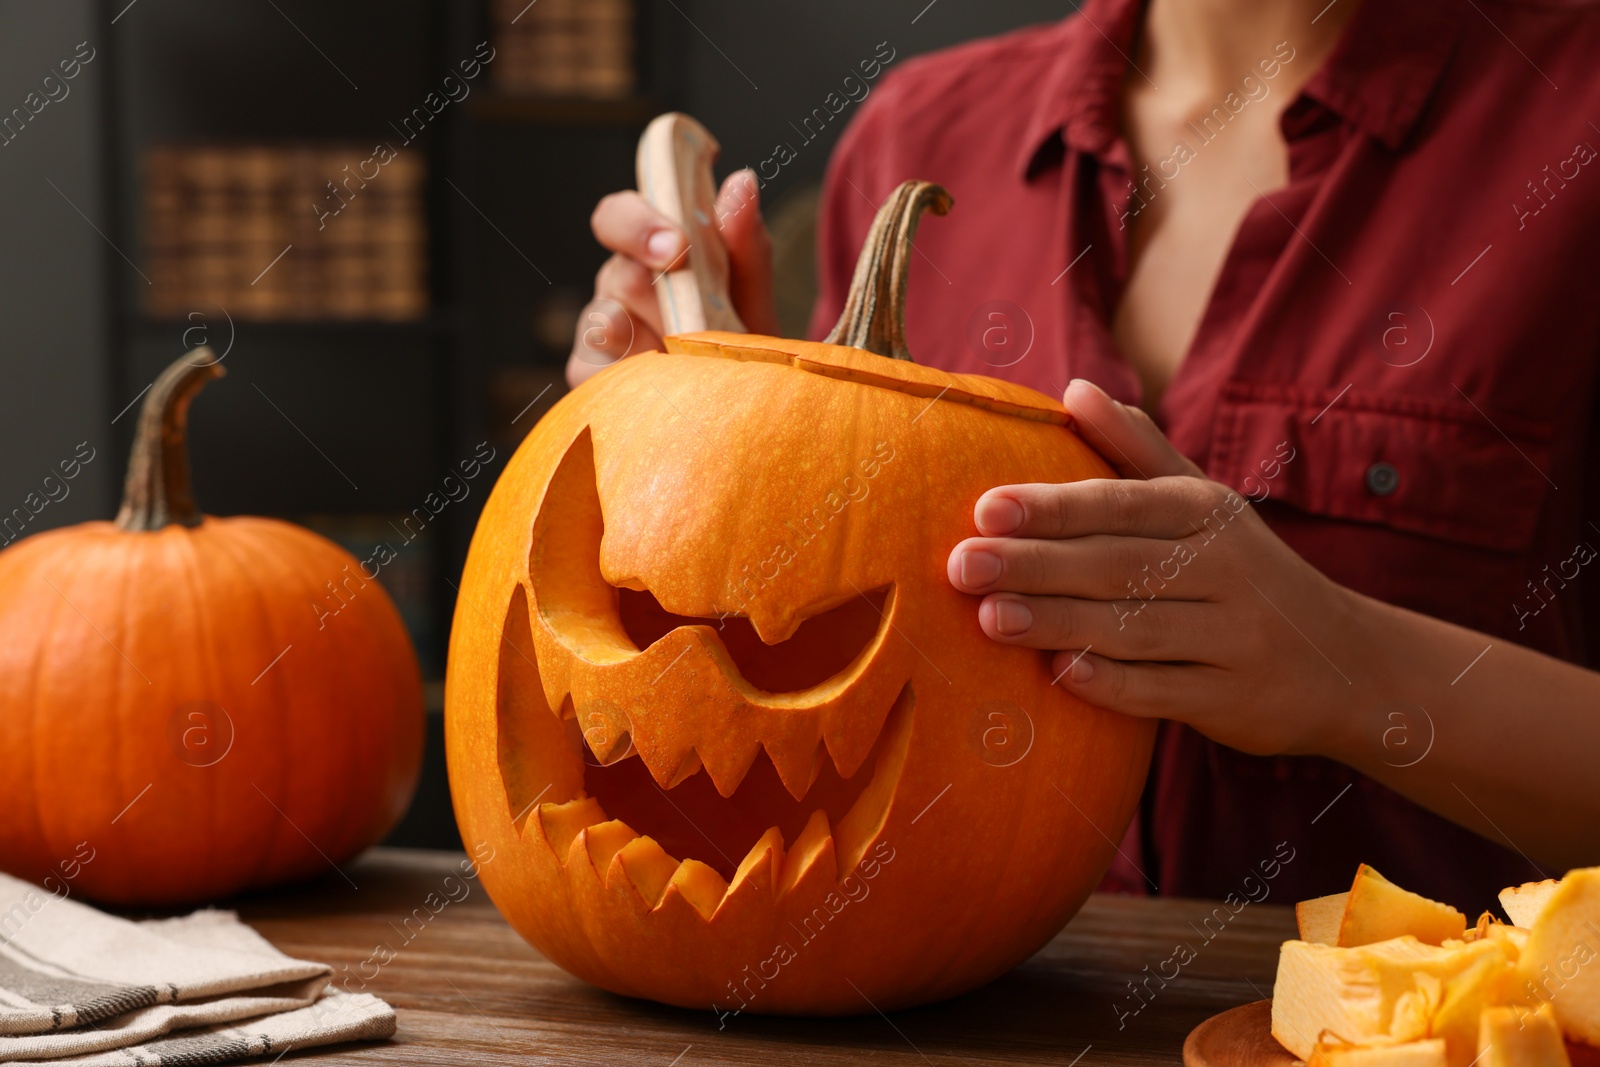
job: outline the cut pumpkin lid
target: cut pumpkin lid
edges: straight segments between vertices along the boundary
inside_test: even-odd
[[[664,345],[669,353],[786,364],[798,370],[949,402],[962,403],[1029,420],[1065,425],[1071,420],[1063,404],[1031,388],[981,375],[946,372],[904,360],[892,359],[849,346],[746,334],[708,331],[665,337]]]
[[[892,389],[909,395],[964,404],[1034,421],[1066,425],[1071,420],[1060,402],[1029,388],[980,375],[945,372],[916,364],[906,346],[905,307],[907,277],[913,238],[924,211],[945,215],[952,202],[946,190],[926,180],[903,182],[880,207],[864,243],[840,318],[824,342],[813,342],[726,332],[699,332],[666,337],[667,352],[786,364],[796,369],[846,381]]]

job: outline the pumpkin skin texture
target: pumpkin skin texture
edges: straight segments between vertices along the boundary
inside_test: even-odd
[[[422,693],[417,663],[398,613],[376,580],[365,579],[354,556],[308,530],[268,518],[201,518],[187,497],[187,465],[168,456],[167,481],[183,483],[174,509],[158,485],[158,506],[125,507],[118,523],[94,522],[31,536],[0,554],[0,809],[0,865],[8,872],[102,902],[123,905],[177,905],[226,897],[242,890],[319,875],[380,838],[403,815],[416,782],[422,745]],[[183,411],[198,380],[174,364],[190,381],[173,392],[159,378],[148,403],[169,399],[165,447],[183,449]],[[161,444],[140,436],[133,467],[161,465],[145,451]]]
[[[1140,797],[1156,726],[1085,705],[1054,685],[1045,653],[992,643],[977,626],[976,599],[953,590],[944,571],[951,546],[971,532],[974,501],[994,485],[1112,477],[1112,471],[1066,428],[1067,414],[1053,399],[1007,382],[944,373],[846,346],[707,332],[667,339],[668,352],[633,357],[597,375],[556,404],[513,455],[486,504],[466,562],[451,639],[446,694],[446,746],[457,817],[468,848],[494,850],[480,877],[503,914],[525,938],[568,971],[614,992],[718,1012],[856,1013],[939,1000],[988,981],[1036,951],[1075,913],[1100,879]]]

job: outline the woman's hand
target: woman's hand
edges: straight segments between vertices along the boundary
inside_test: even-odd
[[[601,199],[591,218],[591,227],[600,244],[614,253],[597,274],[593,299],[581,312],[567,368],[567,381],[573,388],[601,369],[631,354],[660,349],[663,327],[652,282],[662,273],[687,266],[687,241],[682,231],[648,204],[638,192],[624,190]],[[722,186],[715,206],[719,229],[730,258],[730,295],[741,318],[754,333],[774,334],[778,330],[772,286],[771,242],[760,212],[758,188],[754,174],[746,168],[729,176]]]
[[[1125,475],[1125,479],[999,487],[981,496],[974,510],[980,535],[956,546],[947,564],[955,588],[984,596],[977,613],[983,630],[996,641],[1052,651],[1059,684],[1093,704],[1131,715],[1179,720],[1223,744],[1253,754],[1317,754],[1335,759],[1484,836],[1561,870],[1600,861],[1600,793],[1594,789],[1594,753],[1600,745],[1600,674],[1511,643],[1363,596],[1324,577],[1269,530],[1240,494],[1211,481],[1172,448],[1144,413],[1116,402],[1087,382],[1074,381],[1064,398],[1080,435]],[[1292,465],[1292,455],[1260,458]]]
[[[1057,683],[1091,703],[1131,715],[1179,719],[1224,744],[1254,754],[1326,752],[1356,697],[1346,671],[1361,660],[1359,617],[1370,604],[1324,577],[1276,536],[1238,492],[1208,479],[1172,447],[1145,413],[1117,402],[1088,382],[1076,380],[1064,397],[1079,434],[1123,474],[1125,479],[1007,486],[988,491],[975,505],[978,536],[957,544],[948,561],[949,579],[961,591],[984,596],[977,613],[982,630],[996,641],[1052,651]]]

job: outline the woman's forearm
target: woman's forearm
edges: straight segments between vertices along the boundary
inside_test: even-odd
[[[1511,643],[1352,593],[1349,620],[1363,630],[1350,642],[1368,661],[1352,665],[1352,712],[1335,724],[1323,752],[1419,803],[1559,873],[1572,867],[1600,863],[1600,674]]]

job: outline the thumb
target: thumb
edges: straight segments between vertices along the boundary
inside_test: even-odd
[[[1146,412],[1116,401],[1096,385],[1084,379],[1073,379],[1068,386],[1062,399],[1074,421],[1078,434],[1099,453],[1124,477],[1147,479],[1177,475],[1203,477],[1203,472],[1173,447]]]
[[[720,232],[730,258],[730,295],[736,309],[748,328],[754,333],[773,335],[778,332],[778,325],[773,290],[772,250],[770,237],[760,210],[759,188],[754,172],[747,168],[730,174],[722,185],[715,207]]]

